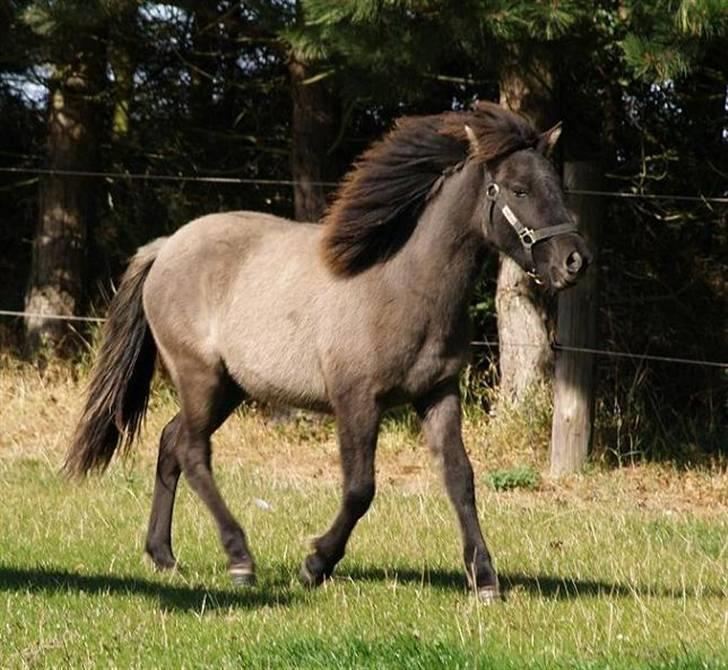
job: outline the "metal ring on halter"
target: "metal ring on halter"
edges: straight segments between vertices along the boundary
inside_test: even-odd
[[[499,193],[500,189],[497,183],[492,182],[487,185],[486,190],[486,197],[490,200],[495,201]]]
[[[523,246],[528,248],[532,247],[535,242],[534,235],[535,230],[525,227],[517,232]]]
[[[526,273],[537,285],[542,286],[544,282],[541,279],[537,273],[535,269],[531,270],[526,271]]]

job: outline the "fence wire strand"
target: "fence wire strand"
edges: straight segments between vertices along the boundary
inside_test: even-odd
[[[303,182],[290,179],[277,179],[232,177],[205,175],[166,175],[146,173],[112,172],[73,170],[61,170],[37,168],[0,167],[0,173],[33,174],[40,176],[61,176],[126,180],[170,181],[207,183],[282,186],[292,186],[302,183],[309,185],[333,187],[338,186],[339,182],[323,181],[309,181]]]
[[[651,354],[642,354],[568,345],[564,345],[554,341],[550,346],[554,351],[558,351],[632,359],[693,365],[713,367],[728,369],[728,362],[712,361],[679,357],[674,357]],[[540,347],[541,345],[533,343],[514,343],[483,340],[484,341],[471,341],[471,346],[500,348],[507,347]]]
[[[46,320],[77,321],[75,322],[94,322],[101,323],[106,321],[106,318],[97,317],[70,315],[52,314],[48,314],[37,312],[31,312],[8,310],[0,310],[0,316],[14,317],[19,318],[38,318]]]
[[[280,186],[293,186],[304,183],[308,185],[336,188],[340,182],[328,181],[307,181],[303,182],[299,180],[216,176],[212,175],[166,175],[147,173],[115,172],[75,170],[63,170],[29,167],[0,166],[0,173],[30,174],[41,176],[61,176],[126,180],[139,180],[177,182]],[[630,199],[685,201],[718,204],[728,204],[728,197],[679,194],[658,194],[580,189],[565,189],[565,194]]]

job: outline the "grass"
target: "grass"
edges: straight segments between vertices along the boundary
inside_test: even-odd
[[[327,527],[338,505],[337,450],[330,424],[304,421],[274,426],[252,408],[225,424],[216,443],[215,467],[223,493],[248,533],[259,566],[259,586],[239,591],[229,583],[212,519],[185,485],[181,486],[174,531],[182,572],[157,574],[140,558],[150,499],[156,434],[173,411],[173,400],[163,387],[155,394],[143,443],[130,461],[116,463],[106,477],[75,486],[56,475],[78,406],[79,387],[66,370],[41,375],[6,361],[0,371],[0,571],[0,667],[441,668],[728,668],[728,477],[723,466],[685,472],[665,465],[602,470],[556,482],[543,478],[537,490],[494,491],[485,484],[489,471],[519,467],[544,469],[543,444],[498,447],[497,419],[469,416],[464,425],[478,480],[479,510],[507,598],[493,607],[481,607],[465,589],[457,528],[449,506],[408,417],[386,424],[380,451],[378,496],[372,509],[358,527],[334,581],[311,593],[299,586],[295,577],[311,536]]]

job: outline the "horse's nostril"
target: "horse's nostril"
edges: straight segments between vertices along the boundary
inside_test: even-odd
[[[574,250],[567,258],[565,263],[567,271],[571,274],[577,274],[581,269],[583,265],[583,259],[580,253]]]

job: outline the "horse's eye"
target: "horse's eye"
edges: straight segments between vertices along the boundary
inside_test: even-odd
[[[512,190],[513,194],[518,198],[524,198],[528,196],[528,192],[526,189],[517,187]]]

